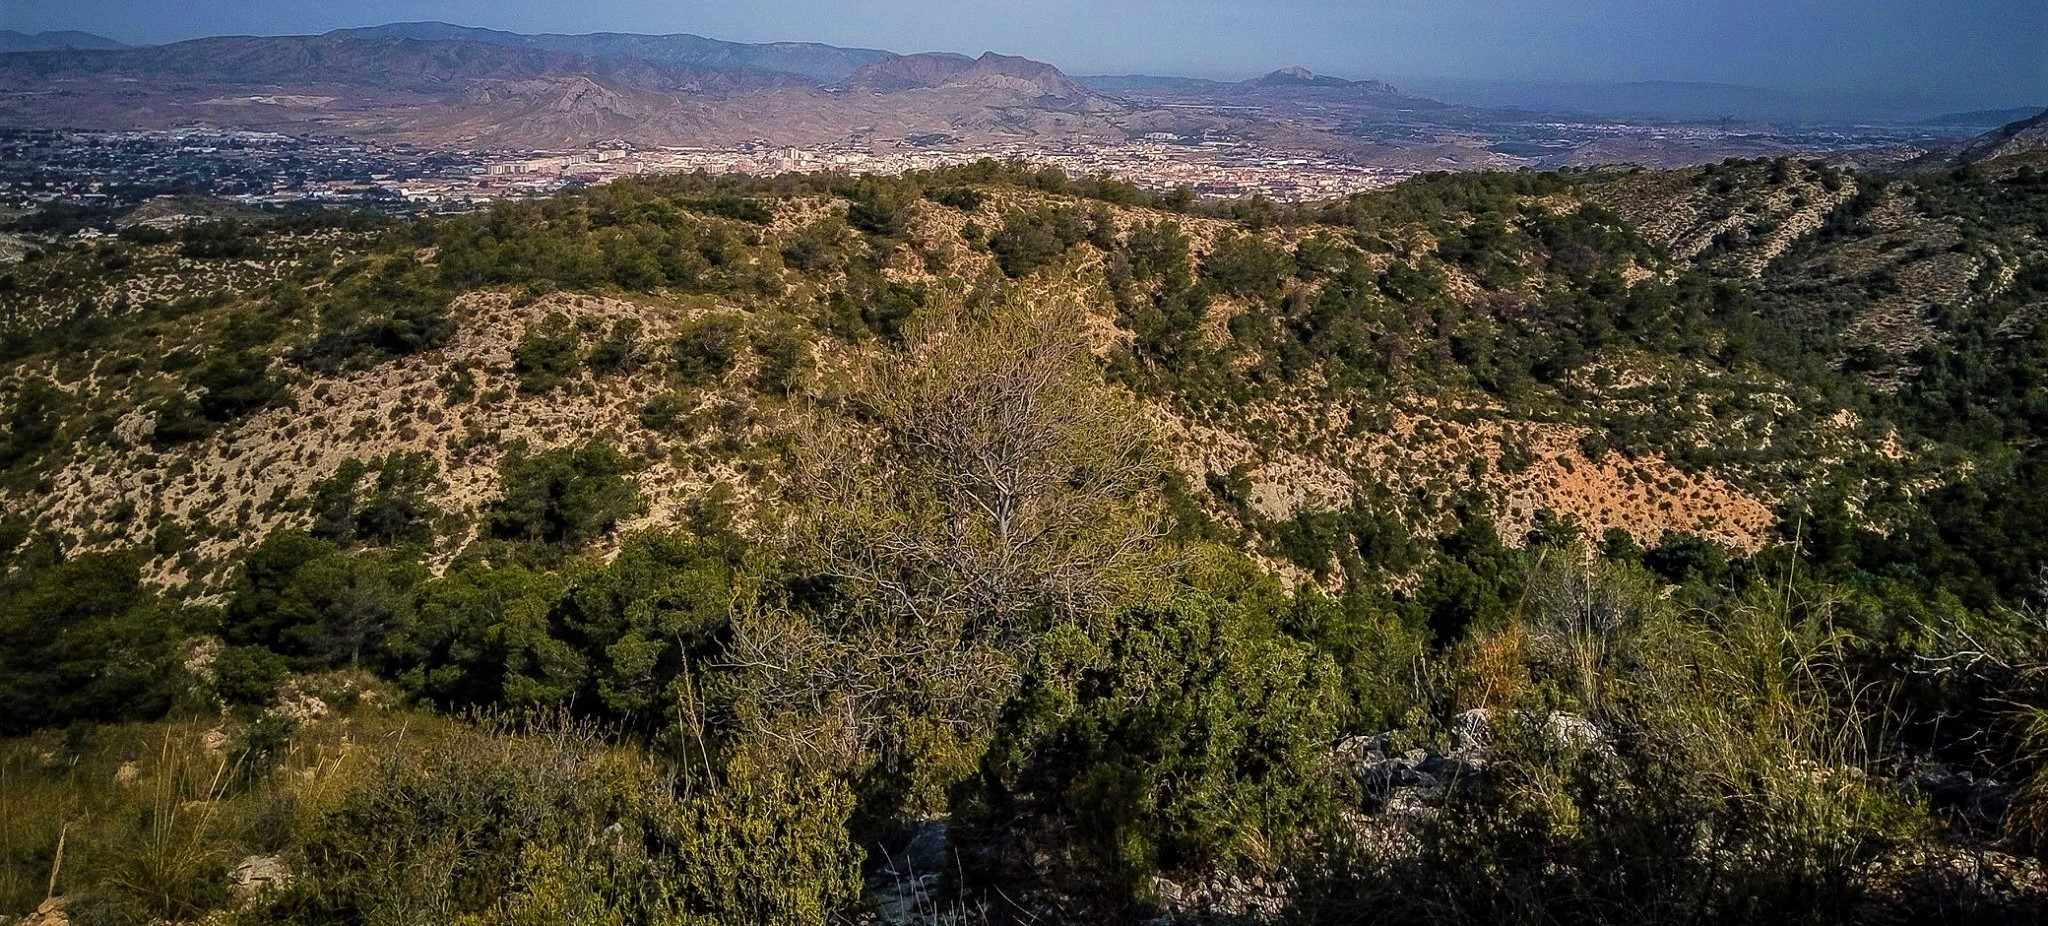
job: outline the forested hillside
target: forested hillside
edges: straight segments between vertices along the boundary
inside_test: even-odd
[[[656,178],[434,219],[315,215],[214,222],[33,251],[0,278],[0,913],[92,923],[681,923],[1262,921],[2003,922],[2048,911],[2048,626],[2048,159],[2032,155],[1890,177],[1783,159],[1690,169],[1427,175],[1383,192],[1305,206],[1209,201],[995,162],[902,177]]]

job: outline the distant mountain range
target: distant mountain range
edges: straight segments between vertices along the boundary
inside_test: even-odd
[[[686,36],[531,36],[422,22],[313,36],[215,37],[141,48],[42,50],[0,54],[0,123],[88,128],[153,129],[200,125],[382,138],[428,144],[540,148],[576,146],[614,138],[641,144],[733,144],[754,141],[805,145],[866,140],[886,146],[911,138],[976,142],[1053,137],[1113,141],[1158,128],[1156,121],[1074,83],[1052,65],[1008,56],[911,55],[803,44],[742,45]]]
[[[649,35],[614,33],[530,35],[434,22],[412,22],[336,31],[328,35],[340,38],[395,38],[425,41],[460,41],[519,48],[530,48],[596,59],[632,59],[660,64],[707,68],[733,68],[785,72],[823,83],[837,82],[866,67],[898,56],[887,51],[806,43],[747,44],[722,41],[689,34]]]
[[[420,21],[337,31],[322,35],[217,37],[135,48],[85,33],[0,34],[14,51],[0,52],[0,124],[110,129],[210,126],[375,138],[444,146],[563,148],[616,139],[644,145],[859,144],[876,148],[1009,142],[1233,141],[1390,167],[1428,168],[1511,167],[1625,161],[1662,165],[1800,151],[1759,131],[1700,135],[1681,143],[1557,129],[1579,102],[1590,112],[1697,113],[1700,121],[1716,121],[1747,93],[1754,103],[1772,92],[1734,86],[1649,83],[1607,89],[1601,98],[1551,95],[1550,108],[1513,109],[1498,103],[1446,102],[1374,80],[1349,80],[1291,67],[1239,82],[1146,76],[1070,77],[1051,64],[1008,55],[909,54],[808,43],[738,44],[686,34],[524,34]],[[1956,116],[1954,138],[1988,126]]]
[[[1982,130],[2030,116],[2035,108],[2006,106],[1964,111],[1954,100],[1913,93],[1865,91],[1800,92],[1730,83],[1660,80],[1603,83],[1526,80],[1415,77],[1402,80],[1417,96],[1473,107],[1628,120],[1776,122],[1874,122]],[[646,62],[663,67],[777,72],[799,76],[816,85],[837,85],[869,67],[902,58],[970,60],[965,56],[944,53],[902,56],[892,51],[804,42],[737,43],[684,33],[657,35],[624,33],[526,34],[428,21],[336,30],[323,37],[338,39],[407,39],[425,42],[462,42],[561,54],[581,60]],[[1100,94],[1172,92],[1188,93],[1262,86],[1287,89],[1394,90],[1380,80],[1351,81],[1294,67],[1242,82],[1163,75],[1109,75],[1072,78],[1075,85]],[[0,29],[0,52],[128,49],[113,39],[78,31],[30,34]]]
[[[0,55],[0,121],[31,125],[139,129],[200,125],[353,135],[444,145],[566,147],[615,138],[642,144],[813,144],[859,142],[877,146],[1047,140],[1117,142],[1145,136],[1228,137],[1294,150],[1364,153],[1376,146],[1292,118],[1284,109],[1295,96],[1364,119],[1413,103],[1383,84],[1322,77],[1296,67],[1219,89],[1208,96],[1260,104],[1265,114],[1195,96],[1178,101],[1135,90],[1112,94],[1087,86],[1046,63],[1009,55],[907,54],[800,43],[741,44],[687,35],[529,35],[435,23],[404,23],[311,36],[217,37],[139,48],[35,50]],[[1402,151],[1374,150],[1378,162],[1401,162]],[[1442,154],[1417,149],[1412,160],[1436,164]]]
[[[848,88],[884,92],[970,86],[1026,93],[1036,93],[1049,100],[1088,101],[1095,95],[1052,65],[1020,57],[1006,56],[989,52],[978,58],[939,53],[897,56],[871,64],[846,76],[840,85]]]
[[[97,75],[245,85],[353,86],[376,89],[434,92],[472,81],[512,81],[574,75],[625,86],[676,91],[711,92],[783,85],[809,85],[803,77],[782,72],[667,64],[639,58],[582,56],[535,48],[501,46],[464,41],[437,41],[332,34],[306,37],[221,37],[113,51],[50,51],[18,53],[0,57],[0,74],[71,80]]]
[[[1326,90],[1356,93],[1397,94],[1395,87],[1378,80],[1354,81],[1316,73],[1295,65],[1244,81],[1230,82],[1187,77],[1140,75],[1095,76],[1075,78],[1081,85],[1102,93],[1243,93],[1267,90],[1291,91]]]
[[[0,30],[0,53],[85,49],[83,50],[111,50],[129,47],[120,42],[90,33],[75,31],[53,31],[30,34],[12,30]]]
[[[1663,80],[1609,82],[1401,77],[1404,86],[1433,97],[1469,105],[1580,114],[1626,120],[1714,121],[1726,118],[1741,122],[1817,123],[1839,124],[1863,122],[1908,125],[1951,125],[1974,130],[2004,124],[1987,109],[1965,114],[1954,98],[1920,93],[1868,90],[1803,92],[1730,83]],[[1949,114],[1972,118],[1950,123],[1929,121]],[[2007,97],[2015,103],[2026,101],[2021,97]]]
[[[1275,71],[1245,83],[1255,87],[1293,89],[1309,88],[1330,89],[1356,92],[1393,93],[1395,88],[1381,81],[1356,81],[1325,75],[1318,75],[1302,67],[1294,66]]]

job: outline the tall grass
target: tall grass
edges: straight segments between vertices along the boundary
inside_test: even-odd
[[[1851,638],[1833,625],[1830,601],[1798,599],[1787,582],[1707,612],[1679,610],[1638,568],[1563,560],[1532,572],[1529,594],[1511,626],[1482,634],[1451,657],[1468,682],[1451,690],[1484,702],[1439,704],[1444,715],[1472,706],[1494,706],[1493,757],[1483,772],[1463,779],[1402,838],[1378,823],[1333,830],[1333,877],[1303,891],[1303,918],[1315,922],[1688,923],[1829,920],[1882,896],[1887,871],[1930,834],[1928,816],[1881,773],[1897,725],[1887,688],[1864,681],[1850,667]],[[1596,743],[1557,734],[1547,723],[1551,710],[1581,710],[1599,726]]]
[[[1754,597],[1719,613],[1666,623],[1665,658],[1651,660],[1630,690],[1641,760],[1680,769],[1689,786],[1719,803],[1710,822],[1713,841],[1701,847],[1718,871],[1725,906],[1763,913],[1775,904],[1845,904],[1864,888],[1887,857],[1927,835],[1928,820],[1879,772],[1898,724],[1889,688],[1862,680],[1848,666],[1849,636],[1833,625],[1828,601],[1796,601],[1781,590]]]
[[[215,720],[100,726],[0,742],[0,916],[31,911],[50,894],[68,896],[76,924],[189,921],[227,903],[230,867],[244,855],[278,852],[295,843],[304,824],[359,786],[361,742],[393,741],[415,719],[368,714],[293,732],[273,724]]]
[[[57,867],[58,845],[65,840],[70,800],[61,779],[38,767],[27,750],[15,749],[0,754],[0,915],[31,911],[58,886],[53,876],[63,873]]]
[[[120,919],[183,920],[218,906],[226,897],[227,872],[235,851],[231,810],[223,806],[235,773],[230,759],[166,732],[155,759],[140,784],[141,795],[128,820],[95,821],[111,825],[117,844],[104,844],[91,873],[100,888],[98,899],[121,910]]]
[[[2022,770],[2021,791],[2008,822],[2008,830],[2021,843],[2038,850],[2048,845],[2048,704],[2023,705],[2015,710],[2022,736],[2022,752],[2018,766]]]

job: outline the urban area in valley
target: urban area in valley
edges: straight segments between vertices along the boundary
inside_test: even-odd
[[[1204,198],[1262,196],[1288,202],[1338,197],[1385,187],[1420,172],[1418,167],[1368,164],[1310,152],[1276,150],[1238,138],[1162,135],[1121,143],[1027,141],[984,145],[868,145],[855,142],[806,148],[759,142],[730,147],[640,146],[614,140],[572,150],[458,149],[216,128],[118,132],[0,127],[0,210],[32,216],[16,229],[42,235],[94,234],[138,204],[171,196],[197,197],[254,208],[341,203],[400,211],[455,210],[502,199],[544,196],[625,176],[697,172],[759,176],[793,172],[902,173],[990,159],[1058,167],[1071,175],[1106,175],[1158,190],[1182,189]],[[1711,127],[1574,124],[1541,126],[1546,136],[1562,138],[1659,138],[1716,133]],[[1899,144],[1904,141],[1881,133],[1846,135],[1836,132],[1806,140],[1815,150],[1845,151]],[[171,207],[127,221],[169,225],[207,216]]]
[[[1111,146],[1014,145],[907,149],[880,152],[852,145],[805,148],[758,143],[731,148],[666,147],[645,149],[614,141],[571,151],[446,150],[248,131],[196,129],[158,132],[0,131],[0,204],[22,211],[58,204],[80,207],[121,207],[164,194],[201,194],[252,206],[337,202],[459,206],[502,199],[549,195],[567,188],[601,184],[623,176],[696,172],[751,175],[823,171],[893,174],[989,159],[1046,164],[1077,175],[1106,174],[1161,190],[1185,187],[1202,196],[1264,196],[1289,201],[1342,195],[1387,186],[1415,171],[1353,164],[1321,157],[1266,150],[1239,142],[1156,139]]]

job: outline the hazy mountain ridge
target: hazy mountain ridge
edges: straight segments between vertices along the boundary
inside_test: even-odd
[[[1730,119],[1737,122],[1930,124],[1930,116],[1964,109],[1951,97],[1900,91],[1858,90],[1820,90],[1798,91],[1725,82],[1668,80],[1610,81],[1519,80],[1433,77],[1416,75],[1396,78],[1421,94],[1469,105],[1576,114],[1592,118],[1703,121]],[[2006,103],[2018,95],[2008,95],[2004,101],[1994,97],[1986,103]]]
[[[1399,94],[1398,90],[1388,82],[1377,80],[1353,80],[1318,74],[1298,66],[1292,66],[1236,82],[1209,79],[1147,74],[1083,76],[1074,78],[1076,82],[1091,89],[1106,92],[1141,91],[1175,91],[1195,93],[1233,92],[1255,92],[1261,90],[1338,90],[1374,94]]]
[[[1112,145],[1167,139],[1225,141],[1244,154],[1291,153],[1396,169],[1460,169],[1632,162],[1664,166],[1844,145],[1872,163],[1916,156],[1925,147],[1872,149],[1834,136],[1778,136],[1767,127],[1720,124],[1674,135],[1650,126],[1590,125],[1596,119],[1445,103],[1374,80],[1345,80],[1293,67],[1235,83],[1147,77],[1073,79],[1051,64],[990,52],[976,58],[946,53],[908,55],[805,43],[741,44],[686,35],[528,35],[431,23],[402,23],[315,36],[223,37],[126,50],[28,52],[0,55],[0,118],[23,126],[161,130],[192,125],[376,138],[417,144],[519,148],[572,148],[614,139],[645,145],[862,145],[886,149],[944,139],[947,145],[1044,144]]]
[[[1082,102],[1094,97],[1093,93],[1069,78],[1055,66],[1025,58],[987,52],[977,58],[948,54],[924,54],[899,56],[867,66],[847,76],[840,84],[848,88],[883,92],[968,86],[1038,93],[1044,97],[1063,102]]]
[[[514,47],[532,47],[593,58],[634,58],[665,64],[717,68],[742,68],[793,73],[822,83],[836,82],[861,68],[895,56],[892,52],[873,49],[847,48],[816,43],[786,42],[753,44],[722,41],[689,34],[647,35],[626,33],[556,34],[525,34],[458,26],[438,22],[406,23],[334,31],[331,35],[358,37],[394,36],[421,39],[469,41]]]
[[[600,58],[496,42],[333,35],[216,38],[119,51],[24,53],[0,56],[0,84],[17,91],[0,100],[0,111],[25,124],[150,129],[197,123],[281,130],[365,134],[429,144],[477,144],[512,147],[574,147],[613,137],[643,144],[734,144],[765,138],[793,144],[841,143],[857,133],[883,131],[900,138],[943,126],[959,137],[1042,136],[1079,132],[1112,139],[1121,133],[1092,114],[1078,124],[1064,110],[1078,105],[1084,113],[1117,109],[1069,82],[1052,66],[993,54],[979,60],[913,56],[902,67],[912,78],[874,87],[877,93],[830,92],[811,78],[785,71],[666,63],[614,52]],[[271,105],[281,89],[300,100],[293,106]],[[909,104],[882,102],[909,89],[917,92]],[[323,86],[353,91],[321,94]]]
[[[0,30],[0,54],[28,51],[83,50],[115,50],[130,47],[121,42],[90,33],[75,31],[49,31],[31,34],[13,30]]]
[[[362,39],[330,35],[298,37],[221,37],[117,51],[24,53],[0,57],[0,75],[52,79],[89,75],[286,86],[297,84],[339,84],[369,89],[434,90],[458,87],[469,81],[526,80],[547,77],[586,77],[630,87],[696,92],[803,84],[801,77],[773,72],[660,64],[638,58],[593,58],[534,48],[512,48],[466,41],[383,38]]]
[[[1250,86],[1293,89],[1306,88],[1330,89],[1360,92],[1393,94],[1397,92],[1393,86],[1383,81],[1375,80],[1354,81],[1327,75],[1319,75],[1299,65],[1283,68],[1246,82]]]

